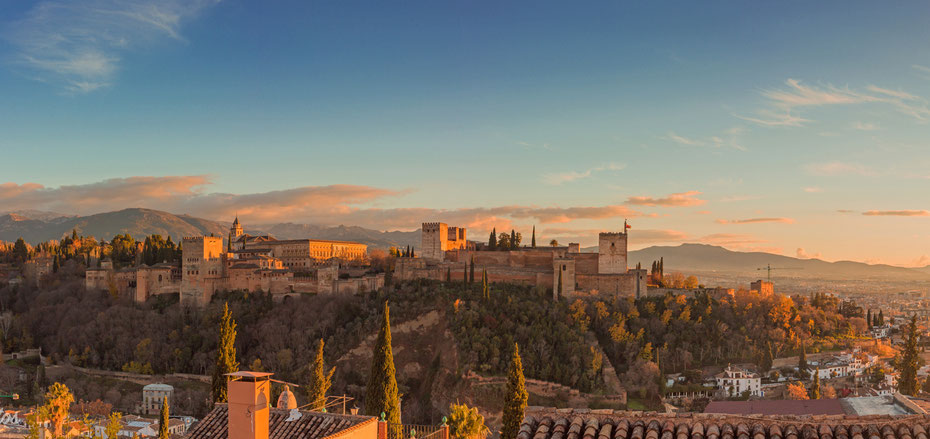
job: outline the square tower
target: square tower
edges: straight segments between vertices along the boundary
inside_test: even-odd
[[[449,228],[447,224],[439,222],[422,223],[420,257],[434,259],[440,261],[444,259],[445,244],[447,241]]]
[[[627,253],[628,233],[614,232],[612,233],[599,233],[598,263],[598,274],[622,274],[627,273]]]
[[[224,276],[224,255],[222,238],[201,236],[202,237],[185,237],[182,242],[182,278],[180,290],[180,304],[185,305],[201,306],[208,303],[213,293],[212,288],[208,288],[208,279],[216,279]]]

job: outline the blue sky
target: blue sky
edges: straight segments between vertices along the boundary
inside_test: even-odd
[[[222,219],[237,211],[250,223],[281,221],[355,224],[382,229],[415,229],[420,221],[439,220],[470,226],[475,237],[490,227],[527,229],[535,224],[544,236],[590,244],[599,230],[614,230],[629,217],[634,246],[699,242],[792,255],[912,265],[930,265],[928,103],[930,96],[930,4],[919,2],[452,2],[91,0],[0,3],[0,145],[4,164],[0,180],[0,210],[34,208],[84,214],[130,206],[152,207]]]

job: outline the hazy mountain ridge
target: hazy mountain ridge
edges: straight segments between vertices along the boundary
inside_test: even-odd
[[[128,234],[138,239],[154,234],[171,237],[177,243],[184,237],[210,235],[226,237],[232,223],[216,221],[185,215],[179,215],[156,210],[140,208],[128,208],[119,211],[83,216],[62,216],[46,212],[14,212],[0,216],[0,241],[14,241],[21,237],[32,244],[61,238],[76,229],[80,235],[109,240],[117,234]],[[420,241],[419,231],[407,232],[396,231],[384,232],[353,226],[328,226],[285,223],[254,226],[245,225],[246,232],[252,234],[269,234],[279,239],[291,239],[308,238],[362,242],[375,248],[385,248],[409,245],[419,247]]]
[[[829,262],[817,259],[802,259],[781,255],[759,252],[740,252],[705,244],[684,244],[677,246],[655,246],[629,252],[629,265],[634,267],[638,261],[646,268],[651,267],[652,261],[664,258],[666,273],[677,271],[685,272],[692,271],[729,273],[762,278],[766,277],[766,270],[758,270],[769,265],[776,269],[771,272],[774,277],[837,279],[875,279],[884,278],[902,280],[930,280],[930,271],[926,268],[912,268],[900,267],[883,264],[869,264],[851,261]]]

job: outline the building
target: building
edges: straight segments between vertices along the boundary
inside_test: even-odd
[[[133,415],[127,415],[122,417],[120,421],[121,427],[117,434],[118,437],[131,438],[157,438],[160,425],[158,419],[148,419]],[[182,436],[187,430],[187,425],[182,419],[176,418],[169,418],[167,431],[173,436]],[[117,439],[115,438],[108,438],[105,432],[108,420],[104,419],[93,425],[95,436],[104,439]]]
[[[797,438],[812,439],[857,438],[909,439],[926,437],[930,416],[925,414],[879,415],[869,417],[817,415],[796,416],[788,415],[774,416],[755,413],[751,416],[718,414],[636,412],[604,409],[600,410],[582,409],[560,409],[528,407],[516,438],[521,439],[599,438],[620,439],[702,439],[737,438],[768,439]]]
[[[147,415],[159,415],[165,398],[167,398],[170,406],[174,388],[170,385],[157,383],[144,386],[142,393],[141,413]]]
[[[774,295],[774,283],[767,281],[760,280],[750,283],[750,291],[754,291],[761,295]]]
[[[737,397],[743,395],[745,391],[751,396],[762,397],[761,380],[759,374],[743,369],[727,365],[729,366],[719,374],[715,375],[715,380],[720,394],[726,397]]]
[[[270,398],[271,373],[241,371],[228,374],[228,404],[217,404],[207,416],[193,427],[186,437],[190,439],[263,439],[275,438],[324,439],[388,439],[386,422],[381,422],[375,417],[300,410],[293,394],[286,387],[276,405],[272,406]],[[448,428],[444,427],[445,434],[436,439],[448,439]]]
[[[554,297],[606,294],[638,297],[646,295],[647,283],[647,271],[639,268],[631,269],[627,266],[628,235],[627,231],[598,234],[598,252],[581,252],[579,243],[571,243],[567,246],[555,246],[523,247],[503,251],[487,249],[465,241],[466,232],[464,228],[453,227],[442,223],[423,223],[421,235],[422,246],[418,258],[401,258],[396,261],[394,277],[401,280],[430,279],[445,281],[452,279],[462,279],[473,264],[476,273],[487,273],[489,281],[531,285],[551,290]]]
[[[345,241],[301,240],[278,240],[269,236],[252,236],[245,233],[237,217],[229,232],[229,240],[225,247],[222,238],[211,236],[184,237],[181,243],[182,251],[180,264],[165,263],[114,270],[110,261],[102,261],[101,267],[88,269],[85,273],[85,288],[90,289],[108,290],[120,295],[129,294],[138,302],[144,302],[153,296],[165,294],[178,294],[182,305],[204,306],[217,291],[243,290],[253,292],[267,292],[277,297],[305,293],[329,293],[350,294],[381,289],[384,285],[384,273],[371,273],[357,266],[367,259],[367,245]]]

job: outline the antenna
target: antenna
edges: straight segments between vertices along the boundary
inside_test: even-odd
[[[771,274],[772,270],[803,270],[803,268],[797,267],[773,267],[768,263],[765,267],[757,268],[757,270],[765,270],[767,273],[767,281],[771,282]]]

